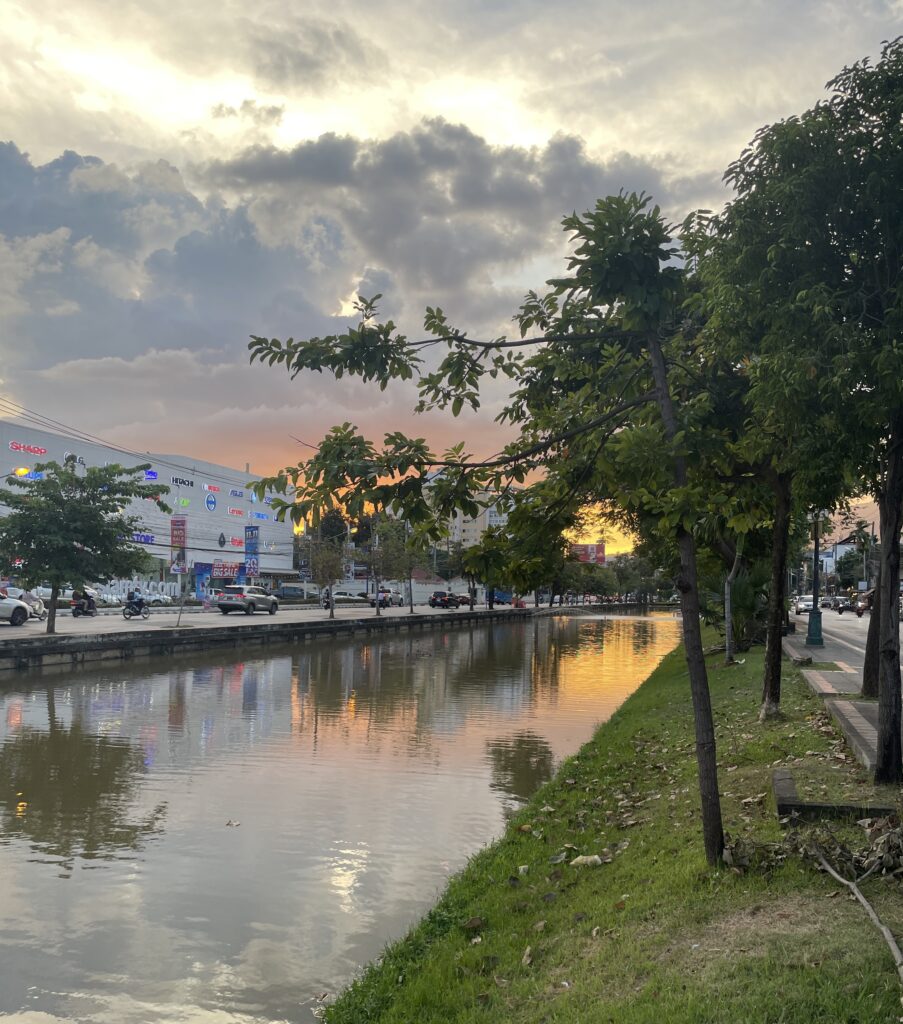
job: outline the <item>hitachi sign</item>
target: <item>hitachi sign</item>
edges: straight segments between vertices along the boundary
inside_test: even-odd
[[[194,486],[194,481],[192,480],[176,476],[171,476],[171,483],[177,486],[192,487]]]

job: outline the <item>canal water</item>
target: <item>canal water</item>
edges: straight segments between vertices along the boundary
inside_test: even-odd
[[[23,1024],[75,1021],[125,1024],[311,1021],[317,995],[334,992],[429,908],[453,871],[503,830],[506,819],[579,748],[678,642],[678,621],[664,615],[641,618],[557,617],[364,641],[335,640],[238,657],[214,654],[66,676],[18,677],[0,688],[0,1012]]]

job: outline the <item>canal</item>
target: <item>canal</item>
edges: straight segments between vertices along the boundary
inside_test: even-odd
[[[371,641],[332,640],[236,659],[236,651],[73,675],[18,678],[0,688],[0,1012],[26,1024],[78,1021],[126,1024],[312,1021],[316,995],[334,992],[429,908],[450,875],[503,830],[506,819],[603,723],[679,640],[679,621],[664,613],[641,618],[545,617],[470,629],[450,628]]]

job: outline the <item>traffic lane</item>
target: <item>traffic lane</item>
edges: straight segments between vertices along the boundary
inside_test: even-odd
[[[870,618],[868,612],[861,617],[852,612],[846,611],[842,614],[826,609],[822,609],[822,631],[825,636],[857,653],[860,657],[864,656],[866,641]],[[793,617],[797,624],[797,634],[806,635],[809,614],[795,614]]]
[[[274,616],[261,611],[250,616],[240,612],[224,615],[217,610],[185,610],[179,623],[178,608],[152,609],[150,619],[132,618],[126,621],[121,613],[74,618],[65,610],[58,612],[56,620],[56,633],[63,635],[88,635],[172,628],[179,624],[180,628],[231,628],[252,623],[306,622],[319,623],[329,621],[329,612],[320,608],[291,608],[283,605]],[[46,624],[33,619],[20,627],[12,627],[5,623],[0,623],[0,640],[45,634]],[[366,605],[362,607],[342,606],[335,608],[336,620],[376,618],[376,610]],[[434,609],[426,605],[414,605],[415,615],[455,616],[455,609]],[[380,615],[391,617],[409,616],[409,608],[381,609]],[[476,605],[475,611],[487,610]],[[470,610],[463,606],[462,611]]]

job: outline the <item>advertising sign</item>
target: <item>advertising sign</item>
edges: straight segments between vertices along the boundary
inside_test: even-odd
[[[245,563],[245,572],[248,577],[253,579],[259,577],[259,559],[255,556],[246,558]]]
[[[259,527],[253,526],[245,526],[244,531],[244,544],[246,556],[259,556]]]
[[[216,499],[214,495],[210,493],[208,493],[205,498],[205,506],[208,511],[213,511],[216,509],[217,503]]]
[[[185,573],[187,566],[187,519],[183,516],[172,516],[171,521],[171,572],[176,573]]]

